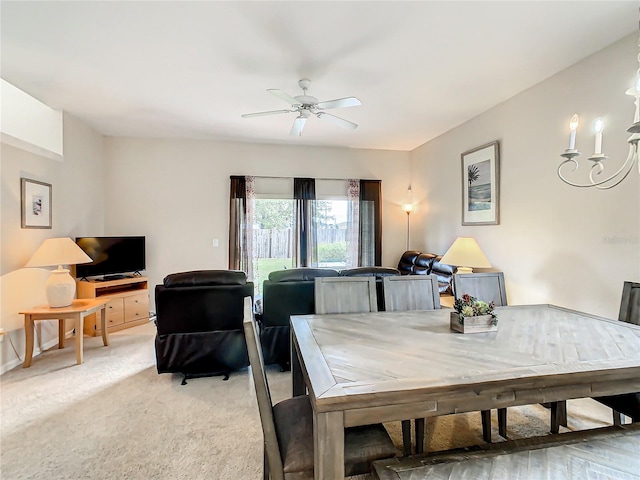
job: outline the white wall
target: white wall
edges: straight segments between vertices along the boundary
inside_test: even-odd
[[[22,268],[44,239],[63,236],[97,235],[103,233],[104,217],[104,186],[103,137],[70,115],[64,114],[64,161],[56,161],[1,143],[0,175],[2,188],[0,212],[1,216],[0,307],[0,325],[8,334],[19,355],[19,360],[6,337],[0,342],[0,367],[2,372],[19,364],[24,357],[24,345],[23,318],[17,312],[46,302],[43,285],[49,274],[47,269],[26,269]],[[21,229],[20,182],[21,176],[52,184],[53,229]],[[39,337],[45,347],[57,343],[57,322],[43,321],[38,323]]]
[[[228,264],[229,195],[230,175],[241,175],[331,178],[361,178],[382,180],[383,211],[383,265],[395,266],[406,245],[406,216],[398,206],[405,201],[409,175],[409,152],[401,152],[312,147],[304,147],[201,141],[108,138],[106,142],[107,152],[106,202],[107,208],[105,231],[113,235],[145,235],[147,239],[147,272],[152,286],[161,283],[166,274],[195,269],[226,269]],[[219,239],[219,248],[212,247],[213,238]]]
[[[569,139],[568,121],[573,113],[578,113],[582,120],[577,139],[577,148],[582,151],[581,161],[590,164],[586,159],[594,149],[593,122],[597,116],[603,116],[605,123],[603,150],[609,156],[610,172],[626,158],[628,149],[626,128],[633,122],[633,99],[623,93],[633,84],[637,67],[637,34],[628,37],[413,151],[411,155],[414,196],[422,201],[413,219],[412,243],[420,250],[443,253],[457,236],[474,236],[495,268],[504,271],[509,302],[513,304],[552,303],[610,317],[617,318],[622,285],[625,280],[640,281],[640,176],[636,169],[624,183],[609,191],[569,187],[557,178],[556,170]],[[461,226],[461,153],[494,140],[500,140],[501,170],[500,226]]]

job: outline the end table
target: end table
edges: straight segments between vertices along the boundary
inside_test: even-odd
[[[75,342],[77,364],[83,364],[83,328],[84,318],[89,315],[100,311],[102,335],[104,347],[109,345],[106,323],[106,305],[110,298],[102,297],[94,299],[82,299],[74,300],[70,306],[57,308],[46,306],[39,306],[32,309],[19,312],[25,316],[25,325],[24,323],[26,342],[25,358],[23,368],[30,367],[32,360],[34,344],[34,322],[37,320],[58,320],[58,329],[59,341],[58,348],[64,348],[65,338],[65,319],[75,320],[76,325]]]

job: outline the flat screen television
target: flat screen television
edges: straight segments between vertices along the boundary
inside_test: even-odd
[[[76,237],[76,244],[94,261],[84,264],[76,264],[75,269],[77,278],[103,276],[107,279],[123,278],[132,273],[138,273],[146,268],[145,245],[145,236],[115,236],[113,237]]]

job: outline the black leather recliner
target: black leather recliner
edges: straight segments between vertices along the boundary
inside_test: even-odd
[[[250,295],[253,299],[253,282],[247,282],[245,273],[241,271],[213,270],[204,270],[179,273],[168,275],[161,285],[156,286],[155,292],[157,315],[156,321],[157,331],[155,342],[158,373],[181,373],[185,375],[185,380],[190,377],[214,375],[225,375],[225,381],[231,372],[249,365],[243,328],[243,306],[244,298]]]

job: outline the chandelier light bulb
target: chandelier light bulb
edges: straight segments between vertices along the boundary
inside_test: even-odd
[[[598,155],[602,153],[602,134],[604,127],[604,122],[602,118],[598,117],[595,121],[594,125],[594,129],[596,133],[595,138],[595,150],[594,155]]]
[[[604,128],[604,122],[602,118],[601,117],[597,117],[594,123],[594,129],[596,133],[602,133]]]
[[[574,114],[571,119],[569,124],[571,131],[576,131],[577,128],[579,124],[579,118],[577,114]]]
[[[571,119],[569,125],[571,133],[570,132],[570,137],[569,150],[575,150],[576,131],[579,124],[579,118],[577,114],[574,114]]]

